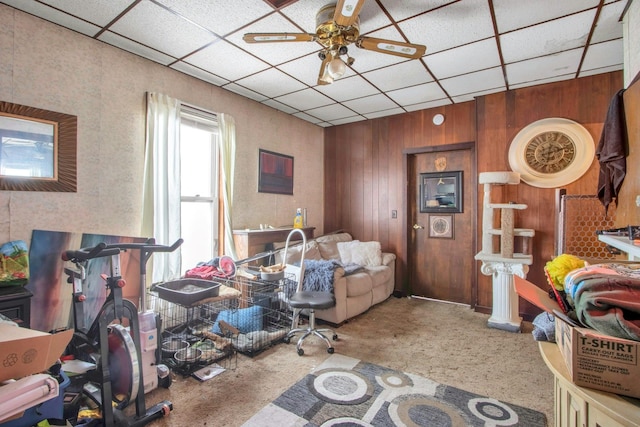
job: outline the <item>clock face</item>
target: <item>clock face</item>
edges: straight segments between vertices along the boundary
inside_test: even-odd
[[[562,118],[549,118],[536,121],[521,129],[511,142],[508,155],[509,164],[512,170],[520,175],[520,179],[530,185],[545,188],[557,188],[568,184],[580,178],[590,167],[595,158],[595,145],[589,132],[580,124],[571,120]]]
[[[572,139],[564,133],[557,131],[551,131],[538,134],[526,144],[524,152],[526,162],[533,170],[542,173],[557,173],[562,171],[569,167],[576,157],[576,146]]]

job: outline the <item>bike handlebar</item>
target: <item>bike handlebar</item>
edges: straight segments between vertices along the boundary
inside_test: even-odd
[[[95,258],[116,255],[121,251],[116,248],[108,248],[106,244],[102,242],[97,245],[93,247],[87,248],[82,248],[78,250],[68,250],[63,253],[61,257],[63,261],[80,262]]]
[[[139,249],[148,252],[172,252],[176,249],[183,243],[183,239],[179,239],[175,241],[172,245],[163,245],[155,244],[155,239],[152,238],[143,243],[138,242],[126,243],[118,243],[110,244],[106,245],[106,248],[131,249]]]
[[[93,247],[87,248],[82,248],[78,250],[67,250],[62,255],[62,261],[80,262],[95,258],[117,255],[124,249],[139,249],[148,252],[172,252],[176,249],[183,243],[183,239],[180,238],[170,246],[166,245],[161,245],[155,244],[155,239],[150,239],[143,243],[121,243],[107,244],[102,242]]]

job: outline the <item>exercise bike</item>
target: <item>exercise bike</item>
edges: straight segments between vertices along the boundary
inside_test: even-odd
[[[64,268],[64,272],[69,276],[67,281],[73,284],[73,305],[74,335],[67,349],[69,353],[78,359],[95,364],[96,368],[87,372],[87,381],[82,388],[82,394],[92,400],[101,409],[102,425],[106,427],[127,427],[142,426],[154,420],[168,415],[173,408],[172,403],[168,401],[162,401],[147,409],[145,403],[141,351],[139,313],[146,313],[145,299],[146,263],[154,252],[172,252],[182,244],[182,238],[170,246],[156,245],[154,239],[150,239],[143,243],[99,244],[93,247],[65,251],[62,255],[62,260],[72,262],[78,269]],[[94,321],[89,325],[85,325],[84,306],[85,296],[83,289],[86,278],[87,265],[90,259],[110,257],[110,274],[102,274],[107,290],[107,296]],[[120,252],[135,249],[140,250],[140,280],[141,294],[139,311],[133,303],[123,297],[122,289],[126,284],[120,272]],[[124,415],[123,409],[135,401],[135,415],[128,417]],[[161,330],[158,322],[157,331]]]

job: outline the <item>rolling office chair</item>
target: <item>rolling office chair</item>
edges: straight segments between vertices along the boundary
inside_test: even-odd
[[[293,229],[289,234],[286,241],[283,257],[283,263],[285,263],[285,271],[290,275],[297,284],[295,293],[289,299],[288,304],[293,310],[292,328],[284,339],[284,343],[289,343],[292,337],[299,333],[303,333],[298,340],[296,346],[298,355],[301,356],[305,353],[302,347],[303,342],[309,335],[314,335],[324,340],[327,346],[327,352],[331,354],[334,353],[334,349],[329,339],[322,332],[330,332],[334,341],[338,339],[338,335],[330,329],[317,329],[315,323],[315,310],[320,309],[326,309],[335,306],[336,302],[333,293],[317,291],[307,291],[303,290],[304,273],[304,255],[306,248],[306,237],[304,233],[301,229]],[[303,243],[301,254],[300,266],[286,264],[287,260],[287,252],[290,239],[297,232],[301,233]],[[299,318],[303,311],[308,315],[308,324],[306,328],[302,328],[298,327]]]

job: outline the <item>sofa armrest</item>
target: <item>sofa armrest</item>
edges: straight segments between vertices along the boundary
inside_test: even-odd
[[[396,255],[392,253],[382,253],[382,264],[385,265],[389,266],[396,258]]]

